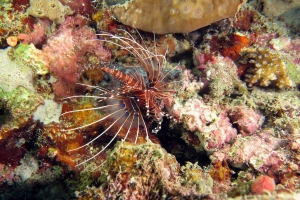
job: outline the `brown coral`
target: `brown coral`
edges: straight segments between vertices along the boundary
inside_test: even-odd
[[[107,0],[107,2],[111,7],[114,14],[119,21],[126,25],[134,26],[145,31],[159,33],[157,34],[174,33],[187,33],[205,26],[225,18],[233,17],[242,1],[240,0],[184,0],[186,1],[178,0],[167,0],[163,1],[159,0],[136,0],[127,2],[123,4],[115,4],[116,1]]]

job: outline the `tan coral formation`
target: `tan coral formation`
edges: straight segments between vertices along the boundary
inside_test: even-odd
[[[119,21],[126,25],[133,26],[139,29],[149,32],[154,32],[158,34],[175,33],[187,33],[208,25],[225,18],[234,17],[239,6],[244,0],[132,0],[121,5],[119,4],[111,6],[113,13]],[[107,0],[108,4],[113,4],[109,0]]]
[[[287,71],[285,62],[281,59],[279,54],[273,50],[266,48],[258,47],[260,48],[255,48],[251,47],[244,50],[243,53],[245,55],[244,59],[250,59],[249,62],[254,64],[255,67],[248,70],[248,74],[246,74],[246,81],[250,87],[257,83],[261,86],[266,87],[270,85],[276,86],[281,89],[284,88],[293,87],[294,85],[292,81],[289,77]]]
[[[27,10],[27,13],[32,16],[39,18],[49,18],[52,22],[53,20],[56,24],[60,24],[65,20],[65,16],[73,14],[73,11],[71,10],[69,6],[65,6],[58,0],[30,0],[30,6]]]

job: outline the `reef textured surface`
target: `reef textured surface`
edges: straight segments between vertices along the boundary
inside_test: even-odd
[[[300,5],[298,1],[270,0],[183,0],[104,0],[70,0],[0,0],[0,199],[212,199],[300,199],[300,38],[299,15]]]
[[[136,0],[117,3],[115,1],[107,0],[106,2],[112,7],[112,11],[118,20],[125,25],[134,26],[139,29],[150,32],[154,32],[158,34],[175,33],[187,33],[208,25],[219,20],[234,16],[241,2],[240,0],[225,0],[221,1],[217,0],[188,0],[184,1],[176,0],[168,0],[164,1],[158,0]]]

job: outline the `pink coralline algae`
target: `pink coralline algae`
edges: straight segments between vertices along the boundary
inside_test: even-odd
[[[53,83],[53,89],[55,94],[59,97],[63,97],[75,94],[75,90],[76,84],[79,80],[80,74],[86,69],[91,66],[99,66],[101,62],[105,62],[109,61],[111,57],[111,53],[103,48],[103,41],[98,40],[94,30],[86,25],[86,19],[79,15],[74,16],[76,17],[68,17],[60,26],[57,33],[53,36],[49,38],[47,44],[43,48],[43,52],[47,54],[50,62],[50,70],[57,79],[57,81]]]
[[[186,91],[185,97],[197,97],[199,92],[205,85],[205,84],[202,80],[198,80],[198,77],[197,77],[193,74],[191,70],[184,69],[182,74],[183,78],[183,82],[182,89],[184,91]],[[206,86],[208,84],[207,80],[206,82]]]
[[[239,133],[243,135],[247,135],[255,133],[258,129],[259,130],[264,120],[264,118],[262,114],[257,111],[253,110],[250,109],[245,106],[236,106],[230,109],[229,110],[229,117],[234,124],[237,124],[237,126]]]
[[[32,43],[36,46],[40,46],[41,45],[45,42],[46,38],[46,34],[45,36],[46,30],[49,26],[50,28],[50,21],[46,19],[42,19],[44,20],[39,20],[39,23],[33,25],[33,29],[34,29],[32,33],[28,34],[18,34],[18,39],[20,39],[21,40],[23,44],[28,44]]]
[[[230,148],[225,148],[219,151],[214,153],[211,157],[212,160],[227,160],[232,166],[243,169],[250,166],[252,168],[261,173],[266,173],[273,176],[279,176],[283,171],[287,171],[286,167],[292,164],[291,161],[286,159],[291,158],[292,154],[288,151],[283,149],[283,147],[289,146],[289,141],[277,138],[273,136],[273,132],[270,130],[262,130],[259,134],[243,137],[238,137],[235,141]]]
[[[205,150],[210,152],[215,151],[223,147],[227,143],[228,143],[237,136],[237,130],[234,128],[232,126],[226,112],[217,109],[210,105],[206,105],[202,100],[194,99],[190,99],[182,106],[177,102],[173,107],[172,112],[175,118],[179,120],[184,122],[188,130],[195,133],[198,137],[202,146]],[[201,150],[201,147],[197,148]]]

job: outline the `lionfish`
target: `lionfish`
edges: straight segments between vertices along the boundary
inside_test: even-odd
[[[95,124],[107,120],[111,121],[110,125],[103,131],[90,141],[83,145],[69,151],[76,151],[89,145],[109,131],[115,131],[114,135],[110,141],[98,152],[94,155],[77,165],[81,165],[91,160],[103,152],[116,138],[123,129],[128,130],[123,138],[123,142],[128,138],[129,134],[135,134],[135,139],[134,143],[136,143],[141,132],[145,133],[147,142],[149,139],[149,131],[145,119],[151,117],[158,121],[158,126],[152,132],[156,133],[160,128],[163,117],[169,115],[163,109],[163,101],[171,96],[175,91],[168,88],[169,85],[180,81],[167,82],[167,78],[175,68],[166,72],[163,68],[166,62],[165,55],[159,55],[147,49],[144,41],[138,31],[139,37],[143,40],[141,45],[126,31],[122,30],[130,37],[119,36],[104,32],[98,34],[103,41],[111,43],[118,46],[132,54],[139,62],[142,68],[146,74],[146,78],[136,67],[127,74],[115,68],[104,66],[100,68],[123,84],[120,88],[109,89],[97,86],[93,86],[84,84],[79,84],[94,89],[99,93],[96,95],[81,95],[68,97],[65,99],[78,98],[92,98],[102,103],[96,107],[75,110],[66,112],[61,115],[77,112],[82,112],[94,110],[100,110],[107,113],[105,116],[90,123],[77,127],[65,130],[65,131],[81,129]],[[155,44],[155,36],[154,41]]]

